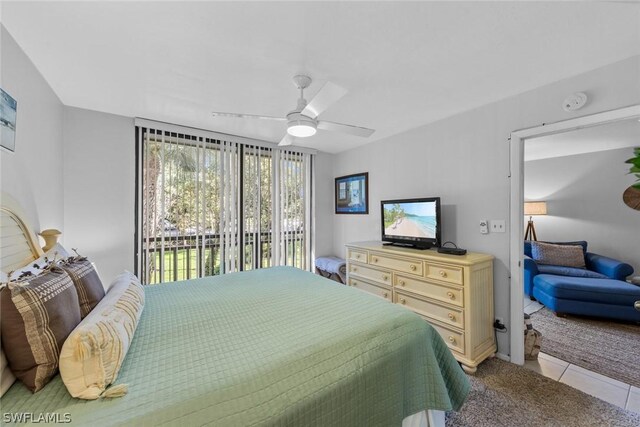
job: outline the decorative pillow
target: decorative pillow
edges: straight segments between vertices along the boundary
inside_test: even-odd
[[[6,282],[10,280],[19,280],[28,276],[35,276],[43,272],[53,260],[59,261],[70,256],[69,254],[63,246],[58,243],[52,247],[40,257],[27,265],[10,273],[10,277],[4,279],[3,277],[2,282]]]
[[[584,253],[582,246],[578,245],[554,244],[539,242],[532,242],[531,245],[532,253],[532,257],[537,263],[579,268],[586,268]]]
[[[71,279],[65,271],[52,265],[50,269],[37,276],[17,282],[11,282],[0,291],[0,319],[3,347],[12,372],[31,392],[36,392],[43,388],[58,371],[58,360],[61,348],[66,338],[80,322],[80,311],[77,293]]]
[[[118,276],[111,285],[105,296],[69,336],[62,349],[60,357],[60,371],[62,379],[72,397],[91,400],[101,397],[117,397],[126,393],[126,385],[110,386],[116,379],[131,343],[144,306],[144,289],[134,274],[126,272]]]
[[[98,304],[105,294],[104,288],[100,279],[93,265],[86,257],[77,256],[62,261],[59,266],[66,271],[73,281],[77,291],[80,305],[81,318],[85,318],[94,307]]]

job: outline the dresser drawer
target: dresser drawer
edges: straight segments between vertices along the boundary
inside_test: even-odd
[[[429,322],[433,328],[437,331],[448,346],[452,350],[456,351],[463,354],[465,353],[465,342],[464,338],[465,334],[461,332],[442,326],[433,322]],[[429,321],[428,317],[426,320]]]
[[[456,284],[463,285],[463,271],[462,267],[450,266],[438,264],[430,263],[425,263],[426,274],[424,275],[428,278],[447,282]]]
[[[395,302],[402,305],[423,316],[435,319],[445,324],[460,328],[464,328],[464,311],[456,308],[446,307],[436,303],[411,296],[407,294],[396,292],[395,295]]]
[[[347,251],[347,259],[350,260],[365,263],[367,263],[367,252],[350,248],[348,248]]]
[[[375,285],[359,279],[349,278],[348,282],[349,286],[351,286],[377,296],[386,300],[391,301],[392,291]]]
[[[391,286],[392,273],[387,270],[379,270],[358,264],[354,263],[349,263],[349,275],[367,279],[375,281],[388,286]]]
[[[405,259],[395,258],[376,253],[369,253],[369,264],[392,269],[398,271],[417,275],[421,276],[423,273],[423,263],[419,260]]]
[[[394,279],[394,285],[397,289],[411,291],[427,297],[452,304],[460,307],[464,307],[464,290],[461,288],[430,282],[428,282],[406,276],[397,275]]]

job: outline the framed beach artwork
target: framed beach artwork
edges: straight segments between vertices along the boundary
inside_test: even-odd
[[[13,152],[15,151],[15,136],[17,109],[17,101],[4,91],[5,90],[0,89],[0,146],[3,148]]]
[[[367,172],[335,178],[335,214],[369,214],[368,187],[368,173]]]

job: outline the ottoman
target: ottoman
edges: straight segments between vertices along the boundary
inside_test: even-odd
[[[545,274],[540,274],[534,277],[533,296],[547,307],[557,313],[564,313],[607,318],[633,322],[640,322],[640,312],[634,309],[635,301],[640,300],[640,287],[620,280],[576,277]]]

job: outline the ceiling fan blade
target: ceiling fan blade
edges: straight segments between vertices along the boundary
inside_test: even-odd
[[[326,121],[318,121],[317,125],[318,129],[344,133],[365,138],[371,136],[375,131],[375,130],[367,128],[349,125]]]
[[[291,136],[290,134],[286,133],[284,137],[282,139],[278,144],[278,146],[288,146],[293,145],[294,140],[295,142],[295,137]]]
[[[256,115],[244,114],[233,113],[221,112],[212,112],[213,117],[226,117],[241,118],[260,119],[267,120],[286,121],[286,118],[267,116]]]
[[[315,118],[328,108],[331,105],[344,96],[348,91],[344,88],[331,82],[327,82],[301,112],[302,114],[312,118]]]

